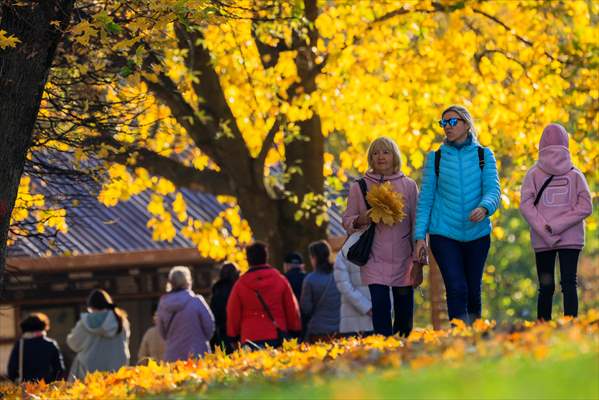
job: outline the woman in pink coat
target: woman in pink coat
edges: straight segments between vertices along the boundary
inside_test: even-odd
[[[520,210],[530,226],[531,242],[535,252],[539,285],[538,308],[538,320],[551,320],[552,301],[555,288],[554,273],[556,256],[559,256],[561,283],[564,301],[564,315],[576,317],[578,312],[577,283],[576,273],[579,254],[584,244],[584,219],[593,213],[590,191],[583,174],[573,166],[570,158],[568,132],[559,124],[550,124],[544,130],[540,140],[538,161],[528,172],[522,185]]]
[[[389,336],[398,332],[403,336],[409,336],[413,323],[413,285],[418,286],[421,282],[411,282],[411,271],[414,259],[412,255],[414,249],[412,236],[418,193],[417,183],[400,172],[401,156],[397,145],[391,138],[381,137],[371,143],[368,150],[368,160],[369,170],[364,177],[368,190],[374,185],[389,181],[395,191],[403,197],[406,217],[399,222],[391,226],[380,223],[376,225],[373,245],[368,262],[361,269],[362,284],[368,285],[372,301],[372,319],[375,333]],[[367,228],[371,222],[359,183],[354,181],[350,188],[347,208],[343,216],[343,224],[348,234]],[[394,321],[392,325],[390,291],[393,295]]]

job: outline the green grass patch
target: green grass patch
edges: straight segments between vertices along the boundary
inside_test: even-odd
[[[595,352],[566,359],[548,359],[539,361],[527,356],[480,361],[466,360],[459,366],[453,366],[448,362],[415,370],[405,367],[372,371],[343,377],[329,377],[313,378],[306,382],[262,383],[243,386],[228,390],[210,391],[200,397],[210,399],[336,399],[342,400],[357,399],[599,399],[599,353]]]

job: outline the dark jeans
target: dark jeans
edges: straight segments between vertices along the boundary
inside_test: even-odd
[[[394,319],[393,326],[391,319],[391,303],[389,291],[389,286],[377,284],[368,285],[371,296],[372,304],[372,316],[374,333],[389,336],[398,333],[402,336],[407,337],[411,331],[413,326],[413,316],[414,300],[413,296],[414,292],[412,286],[400,287],[392,287]]]
[[[480,317],[482,308],[481,293],[482,277],[485,263],[490,246],[490,234],[473,241],[462,242],[438,235],[430,235],[430,244],[431,250],[439,266],[445,285],[449,319],[460,319],[467,323],[471,323]]]
[[[564,305],[564,315],[576,317],[578,313],[577,280],[577,266],[580,250],[574,249],[560,249],[535,253],[539,286],[539,292],[537,308],[538,315],[538,319],[547,321],[551,319],[553,295],[555,290],[554,276],[556,255],[559,255],[559,262],[561,279],[560,284],[562,289]]]

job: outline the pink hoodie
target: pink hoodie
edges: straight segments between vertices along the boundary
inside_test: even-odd
[[[417,183],[400,172],[396,174],[383,177],[383,181],[390,181],[394,190],[402,195],[404,199],[406,217],[397,224],[390,226],[381,223],[376,225],[375,234],[371,255],[366,265],[361,268],[361,277],[364,285],[377,284],[400,287],[412,285],[410,274],[413,262],[413,256],[414,248],[412,239],[418,193]],[[360,213],[366,211],[366,206],[358,183],[354,182],[350,188],[347,208],[343,216],[343,225],[349,235],[357,231],[353,225]],[[368,172],[364,177],[368,188],[379,183],[382,176]]]
[[[537,252],[563,248],[572,249],[582,249],[584,242],[584,219],[592,214],[592,204],[590,191],[584,176],[580,171],[572,166],[569,150],[568,134],[562,126],[557,124],[550,124],[544,130],[540,141],[538,162],[528,171],[521,189],[521,197],[520,210],[530,227],[532,247]],[[555,176],[543,193],[536,207],[534,201],[538,192],[544,183],[551,175]],[[544,228],[547,224],[551,229],[551,234]]]

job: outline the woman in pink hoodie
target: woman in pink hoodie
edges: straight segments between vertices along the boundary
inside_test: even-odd
[[[372,301],[371,313],[375,333],[389,336],[396,333],[408,337],[413,325],[413,285],[417,286],[422,282],[412,282],[411,273],[414,260],[412,254],[414,249],[412,237],[418,194],[418,187],[414,180],[401,173],[401,156],[397,144],[389,138],[381,137],[371,143],[368,150],[368,160],[369,170],[363,178],[368,189],[384,182],[390,182],[394,191],[400,194],[404,200],[406,218],[391,226],[380,223],[376,224],[374,239],[369,259],[361,269],[362,284],[368,285]],[[367,228],[371,222],[366,203],[358,182],[354,182],[350,188],[347,208],[343,216],[343,224],[348,234]],[[394,321],[392,325],[390,291],[393,295]]]
[[[584,175],[572,165],[569,149],[569,140],[567,131],[560,124],[550,124],[544,129],[539,146],[539,157],[537,163],[528,171],[521,189],[520,211],[530,226],[531,242],[535,252],[539,284],[538,309],[538,320],[551,320],[552,302],[555,286],[554,280],[555,258],[559,256],[561,283],[564,300],[564,315],[577,317],[578,309],[576,273],[579,254],[584,244],[584,219],[592,213],[591,194]]]

